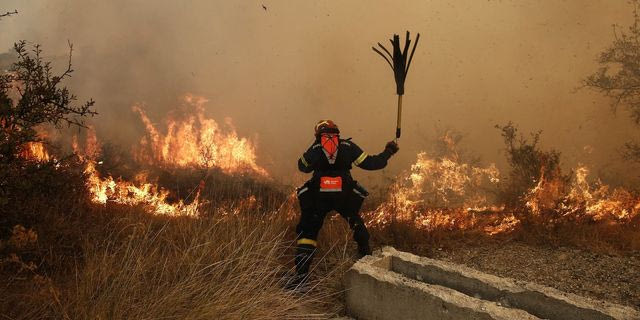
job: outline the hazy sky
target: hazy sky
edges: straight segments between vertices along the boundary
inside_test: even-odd
[[[8,49],[15,40],[24,39],[43,44],[46,55],[63,65],[67,39],[74,44],[75,75],[68,85],[83,98],[94,97],[100,116],[95,119],[101,137],[122,143],[138,140],[143,128],[129,107],[136,102],[145,102],[151,117],[158,120],[188,92],[209,97],[208,114],[219,120],[230,116],[241,135],[256,139],[259,145],[259,162],[278,177],[289,179],[299,156],[312,140],[312,127],[319,118],[331,118],[339,124],[344,136],[350,136],[368,152],[378,153],[395,132],[395,87],[390,69],[370,47],[408,29],[422,34],[406,86],[401,153],[388,168],[388,176],[408,167],[419,150],[424,149],[438,128],[452,128],[465,133],[465,146],[483,157],[484,161],[504,165],[501,137],[493,125],[514,121],[524,132],[543,130],[542,145],[563,151],[563,162],[568,168],[580,162],[592,165],[605,179],[628,172],[628,164],[621,165],[617,151],[627,139],[640,136],[623,112],[613,116],[605,99],[587,90],[575,90],[583,79],[597,68],[596,57],[613,40],[613,24],[628,25],[632,19],[631,6],[626,0],[506,1],[487,0],[425,1],[173,1],[112,0],[42,1],[2,0],[2,11],[17,9],[20,14],[0,21],[0,48]],[[359,178],[373,175],[360,172]]]

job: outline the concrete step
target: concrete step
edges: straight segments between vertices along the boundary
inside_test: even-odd
[[[358,260],[345,276],[347,307],[349,314],[357,319],[546,319],[579,320],[612,319],[640,319],[640,313],[634,309],[601,301],[597,301],[530,283],[489,275],[467,267],[437,260],[417,256],[386,247],[374,255]]]

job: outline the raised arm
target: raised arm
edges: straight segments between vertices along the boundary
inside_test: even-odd
[[[391,141],[385,147],[384,151],[376,155],[368,155],[363,151],[355,144],[351,142],[352,148],[352,153],[354,157],[353,163],[354,165],[366,170],[376,170],[383,169],[387,164],[389,158],[396,153],[399,149],[395,142]]]

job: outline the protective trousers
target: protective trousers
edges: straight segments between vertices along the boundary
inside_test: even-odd
[[[359,211],[363,202],[365,195],[353,190],[345,190],[341,192],[322,192],[303,188],[297,192],[301,210],[301,218],[296,230],[298,236],[295,260],[297,273],[300,275],[306,275],[309,271],[310,266],[316,249],[316,240],[325,218],[328,213],[334,210],[338,212],[342,217],[346,219],[353,233],[353,237],[358,246],[359,255],[365,255],[370,254],[369,239],[369,234],[363,221],[359,215]]]

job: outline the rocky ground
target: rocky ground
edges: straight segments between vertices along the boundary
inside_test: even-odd
[[[624,253],[601,253],[565,247],[554,248],[513,242],[489,244],[460,244],[425,250],[420,254],[434,258],[462,264],[495,275],[533,282],[583,296],[612,302],[630,306],[640,309],[640,252]]]

